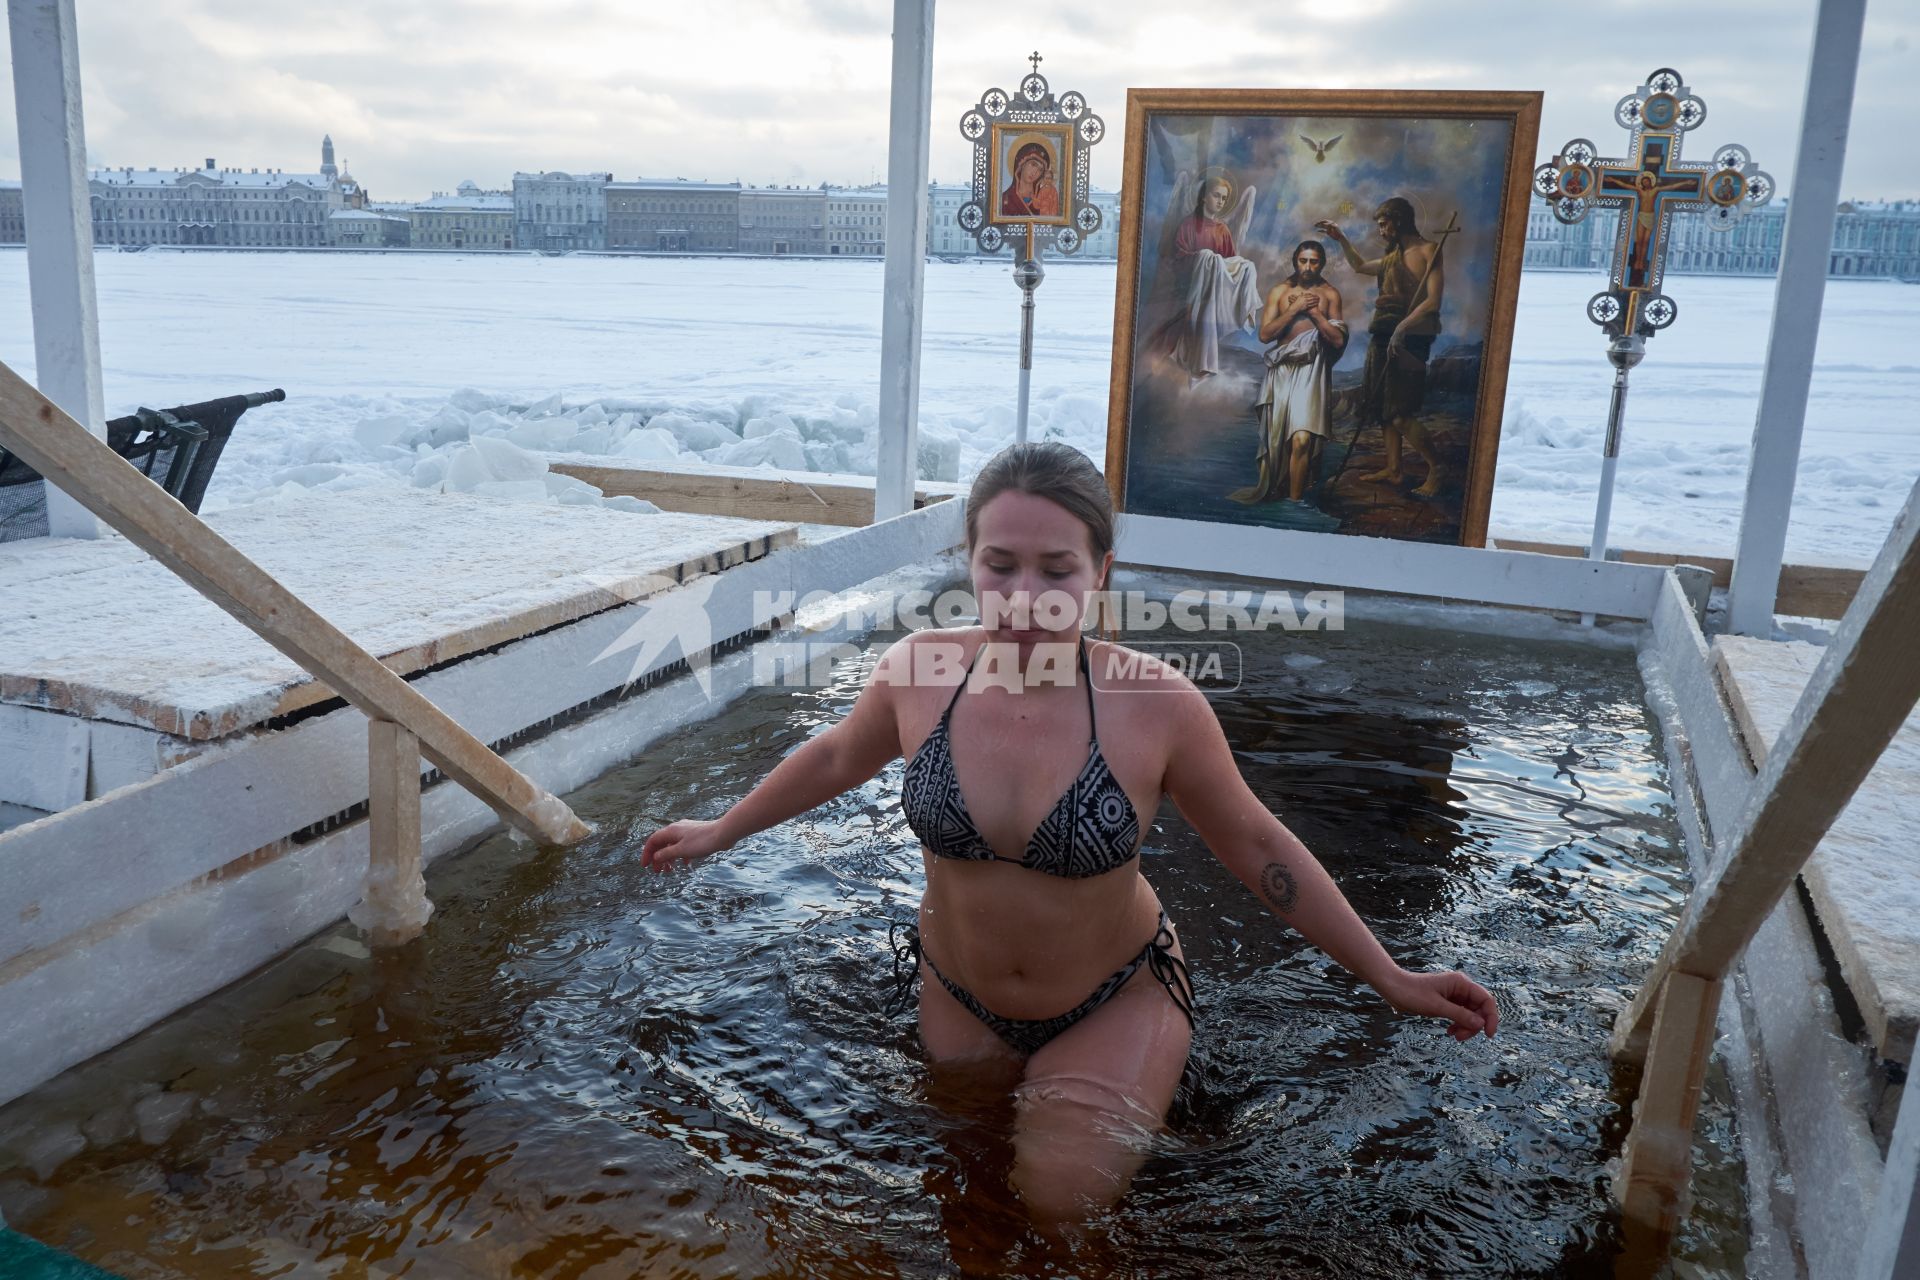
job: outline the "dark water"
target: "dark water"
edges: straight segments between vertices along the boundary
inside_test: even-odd
[[[600,831],[573,851],[534,848],[501,835],[431,869],[434,917],[425,938],[396,953],[368,958],[343,926],[0,1113],[0,1207],[12,1226],[130,1276],[923,1276],[1607,1276],[1615,1241],[1604,1170],[1623,1133],[1603,1043],[1683,901],[1683,861],[1656,737],[1630,656],[1355,621],[1347,633],[1274,633],[1249,643],[1247,687],[1215,701],[1248,782],[1319,857],[1403,964],[1464,967],[1496,992],[1504,1012],[1499,1037],[1458,1045],[1433,1021],[1402,1018],[1266,914],[1166,804],[1144,851],[1145,871],[1183,932],[1201,1012],[1193,1060],[1165,1138],[1115,1213],[1078,1246],[1049,1245],[1029,1233],[1006,1183],[1011,1113],[1004,1099],[934,1090],[909,1016],[886,1017],[886,919],[910,917],[923,873],[898,807],[899,760],[872,782],[681,875],[650,876],[634,860],[643,835],[676,816],[716,816],[804,739],[847,712],[874,653],[819,690],[758,690],[706,724],[569,797]],[[1696,1146],[1695,1210],[1679,1248],[1692,1276],[1741,1276],[1745,1228],[1731,1115],[1716,1066]],[[90,1145],[41,1180],[21,1163],[81,1120]],[[124,1132],[132,1104],[186,1116],[158,1146]]]

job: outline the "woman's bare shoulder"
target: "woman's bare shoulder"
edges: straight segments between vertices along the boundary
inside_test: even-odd
[[[1113,689],[1131,692],[1152,692],[1205,697],[1182,670],[1150,652],[1131,648],[1118,642],[1087,637],[1088,662],[1095,689],[1102,691]]]
[[[934,626],[912,630],[891,645],[876,663],[873,676],[874,681],[904,686],[925,683],[949,684],[953,681],[942,678],[946,668],[960,663],[963,670],[966,659],[980,638],[983,627],[944,627]]]

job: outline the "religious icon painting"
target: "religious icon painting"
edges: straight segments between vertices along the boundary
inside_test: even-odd
[[[1117,509],[1142,514],[1467,545],[1485,545],[1542,94],[1535,92],[1453,92],[1130,89],[1106,470]]]
[[[1073,124],[1065,122],[1055,124],[998,122],[992,124],[989,151],[991,166],[989,185],[992,201],[988,211],[988,222],[1018,225],[1037,224],[1066,225],[1073,215],[1070,198],[1072,165]]]

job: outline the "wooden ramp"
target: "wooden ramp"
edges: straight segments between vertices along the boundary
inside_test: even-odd
[[[1910,1065],[1920,1024],[1920,861],[1913,852],[1920,839],[1920,711],[1910,715],[1800,873],[1880,1058]],[[1714,665],[1756,771],[1765,767],[1770,745],[1777,740],[1824,651],[1819,645],[1722,635],[1712,641]]]
[[[403,491],[392,494],[324,493],[211,514],[209,525],[402,675],[426,670],[669,589],[679,582],[762,557],[797,540],[792,524],[672,513],[640,514],[585,507],[547,507],[468,495]],[[7,544],[0,552],[0,598],[19,603],[0,614],[0,801],[54,812],[176,762],[209,742],[333,700],[335,693],[129,542],[111,536],[97,541],[39,540]]]

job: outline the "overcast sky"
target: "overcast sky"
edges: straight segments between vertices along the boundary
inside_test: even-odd
[[[338,0],[77,0],[89,158],[96,164],[174,167],[202,162],[313,171],[324,132],[375,199],[413,199],[471,178],[488,187],[506,187],[514,170],[565,169],[764,183],[862,183],[885,178],[891,7],[889,0],[435,0],[412,4]],[[1203,8],[1152,0],[966,6],[951,0],[937,6],[932,171],[936,180],[963,180],[969,156],[956,121],[989,84],[1012,90],[1035,47],[1056,92],[1078,88],[1112,128],[1093,160],[1096,185],[1119,184],[1127,86],[1545,89],[1540,159],[1572,136],[1589,136],[1614,155],[1624,134],[1611,123],[1611,105],[1658,65],[1676,66],[1710,109],[1687,154],[1702,161],[1722,141],[1741,141],[1787,188],[1815,9],[1810,0],[1615,0],[1597,9],[1548,1],[1413,3],[1409,0],[1260,0]],[[1920,198],[1920,93],[1915,93],[1920,4],[1875,0],[1870,6],[1843,195],[1868,198]],[[10,63],[0,64],[0,176],[19,175]]]

